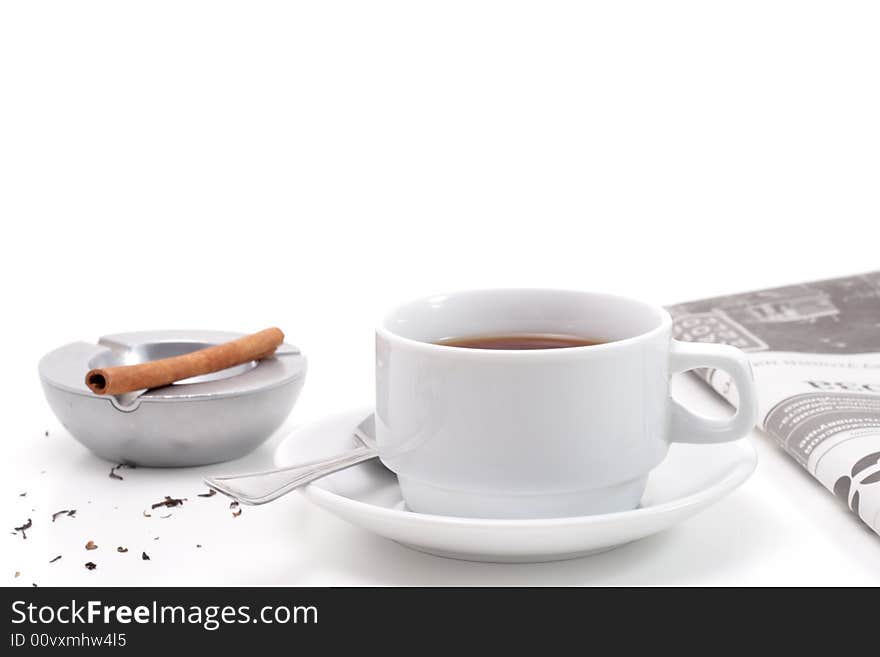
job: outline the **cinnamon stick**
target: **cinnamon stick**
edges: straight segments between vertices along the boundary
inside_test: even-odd
[[[93,369],[86,374],[85,383],[96,395],[116,395],[137,390],[161,387],[188,378],[211,373],[271,356],[284,339],[284,333],[279,329],[274,327],[219,345],[213,346],[178,356],[132,365]]]

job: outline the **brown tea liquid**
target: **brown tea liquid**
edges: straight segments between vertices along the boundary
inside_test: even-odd
[[[563,334],[518,333],[448,338],[434,343],[439,345],[473,349],[504,350],[523,350],[554,349],[591,346],[601,344],[607,341]]]

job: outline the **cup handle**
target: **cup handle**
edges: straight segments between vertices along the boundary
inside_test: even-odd
[[[698,368],[718,368],[730,374],[737,389],[739,400],[738,408],[732,417],[721,419],[707,417],[690,411],[673,399],[670,429],[670,442],[709,444],[741,439],[756,425],[758,414],[757,397],[750,363],[746,354],[740,350],[729,345],[692,342],[673,341],[670,356],[670,373],[674,374]]]

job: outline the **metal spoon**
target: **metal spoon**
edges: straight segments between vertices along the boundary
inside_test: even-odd
[[[344,453],[327,458],[262,472],[237,475],[210,477],[204,480],[207,486],[242,503],[250,505],[259,505],[273,501],[300,487],[320,478],[378,456],[378,452],[374,435],[374,417],[372,413],[355,428],[354,435],[362,445]]]

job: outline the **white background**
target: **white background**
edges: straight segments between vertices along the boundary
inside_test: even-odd
[[[386,307],[413,296],[479,286],[548,286],[604,290],[662,303],[877,269],[880,198],[880,9],[872,2],[361,2],[12,2],[0,4],[0,196],[3,353],[0,483],[3,530],[34,516],[30,539],[0,533],[0,584],[610,584],[880,584],[880,541],[760,435],[752,436],[761,460],[755,477],[718,506],[664,534],[594,558],[534,566],[477,565],[420,555],[340,522],[295,496],[233,519],[221,498],[194,501],[168,520],[144,519],[140,510],[163,495],[194,496],[203,471],[131,471],[121,483],[58,426],[42,398],[35,366],[42,353],[63,343],[127,329],[195,327],[251,331],[277,323],[310,357],[310,376],[288,428],[371,400],[373,323]],[[229,470],[269,463],[269,444]],[[49,522],[49,512],[76,505],[79,517]],[[688,381],[680,393],[706,405],[712,401]],[[82,550],[89,538],[101,545],[95,553]],[[100,565],[90,573],[81,564],[90,558]]]

